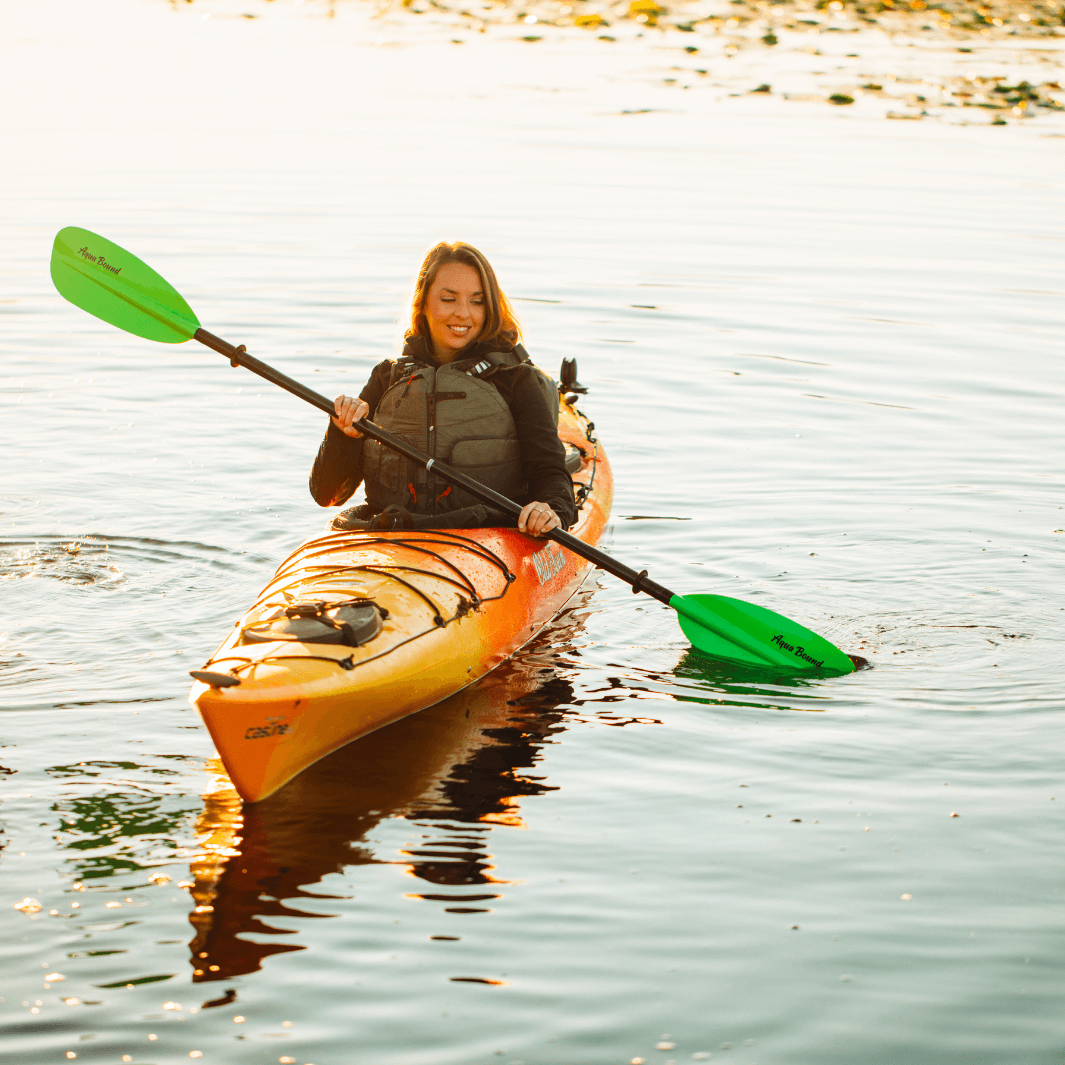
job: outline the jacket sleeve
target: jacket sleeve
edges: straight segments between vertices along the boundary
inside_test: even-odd
[[[309,481],[310,492],[315,501],[322,507],[338,506],[349,500],[363,480],[363,438],[356,439],[349,437],[336,428],[330,419],[312,468]],[[386,360],[376,366],[359,396],[366,401],[370,407],[368,417],[372,419],[388,385],[393,361]]]
[[[558,516],[564,528],[572,527],[577,517],[571,474],[565,469],[565,449],[558,436],[553,415],[549,409],[547,396],[535,377],[539,372],[534,366],[523,364],[497,376],[508,380],[510,396],[500,390],[511,409],[518,435],[524,471],[529,485],[528,501],[536,500],[548,503]]]

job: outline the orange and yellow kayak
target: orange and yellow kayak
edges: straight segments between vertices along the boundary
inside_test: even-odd
[[[202,670],[211,682],[195,682],[189,696],[207,724],[223,765],[240,796],[249,803],[265,798],[325,755],[373,731],[445,699],[489,673],[530,640],[564,608],[588,576],[591,564],[554,544],[502,528],[437,531],[332,531],[307,540],[288,558]],[[592,546],[598,542],[610,514],[613,480],[606,457],[591,433],[591,424],[571,405],[561,400],[559,436],[580,459],[573,478],[581,508],[571,533]]]

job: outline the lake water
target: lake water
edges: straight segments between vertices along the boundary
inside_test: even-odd
[[[742,1065],[1053,1063],[1065,1062],[1062,779],[1065,502],[1061,318],[1065,224],[1060,123],[954,126],[672,87],[644,70],[681,61],[640,41],[450,41],[380,29],[368,17],[306,18],[278,0],[261,19],[203,18],[197,5],[7,4],[3,50],[0,493],[0,1061],[260,1065],[598,1065],[706,1060]],[[203,348],[157,346],[117,332],[60,300],[47,277],[51,239],[66,224],[92,228],[143,257],[182,291],[206,327],[329,395],[357,391],[373,363],[392,351],[413,273],[428,243],[463,238],[486,250],[520,313],[530,353],[549,370],[573,355],[618,488],[608,549],[678,592],[713,591],[768,605],[869,659],[875,668],[841,678],[779,685],[691,654],[669,610],[603,575],[551,631],[477,688],[340,751],[261,804],[242,811],[186,698],[190,678],[290,550],[325,521],[305,486],[324,418]]]

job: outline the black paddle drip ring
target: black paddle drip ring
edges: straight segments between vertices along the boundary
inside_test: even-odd
[[[247,346],[242,344],[236,347],[235,352],[242,354],[247,354]],[[235,357],[231,357],[230,360],[232,366],[236,368],[241,365],[240,361]]]
[[[645,591],[644,584],[649,572],[646,569],[639,572],[636,579],[632,584],[632,592],[635,594]]]

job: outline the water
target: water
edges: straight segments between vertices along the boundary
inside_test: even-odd
[[[9,13],[4,75],[22,94],[4,116],[1,562],[0,1061],[263,1063],[409,1065],[727,1061],[747,1065],[824,1062],[1051,1063],[1065,1058],[1058,973],[1062,959],[1062,564],[1061,161],[1052,119],[1004,128],[905,122],[664,87],[646,71],[675,61],[638,43],[449,43],[360,21],[281,14],[249,23],[134,1],[111,10],[67,5],[47,29],[31,9]],[[112,331],[57,298],[45,270],[54,231],[70,223],[98,230],[148,260],[187,297],[206,327],[324,392],[354,391],[393,343],[419,253],[435,239],[466,238],[488,252],[521,314],[528,348],[547,369],[573,354],[618,485],[609,550],[678,591],[715,591],[771,606],[871,660],[875,668],[842,679],[785,684],[720,668],[690,652],[668,610],[603,577],[552,631],[478,688],[338,752],[261,805],[242,811],[186,698],[188,680],[293,546],[323,522],[305,480],[323,426],[319,415],[202,348],[156,346]]]

